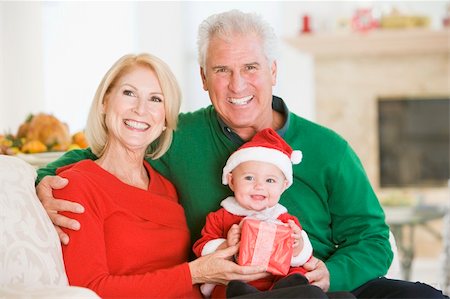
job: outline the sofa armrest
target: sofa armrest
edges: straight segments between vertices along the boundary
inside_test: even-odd
[[[95,299],[100,298],[96,293],[89,289],[80,287],[70,286],[54,286],[42,288],[26,289],[20,287],[14,286],[16,287],[10,287],[0,288],[0,298],[18,298],[16,299],[25,298],[29,299],[31,298],[35,299],[40,298],[44,299],[51,298],[80,299],[78,298],[89,299]]]

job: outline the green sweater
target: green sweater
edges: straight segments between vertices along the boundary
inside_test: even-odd
[[[314,255],[325,262],[330,273],[330,291],[343,290],[352,290],[369,280],[386,274],[393,257],[389,242],[389,229],[384,220],[384,214],[358,158],[346,141],[330,130],[290,113],[289,126],[283,137],[291,147],[302,151],[303,159],[301,163],[293,166],[294,184],[283,193],[280,203],[286,207],[290,213],[298,217],[301,224],[308,234],[314,249]],[[210,106],[192,113],[180,114],[178,127],[169,151],[160,159],[151,161],[152,166],[174,183],[186,214],[193,241],[198,239],[208,213],[217,210],[221,201],[232,193],[228,187],[221,184],[221,173],[227,159],[239,146],[226,137],[222,131],[214,107]],[[75,150],[67,153],[58,160],[37,171],[39,180],[46,175],[53,175],[58,167],[84,159],[97,159],[89,150]]]

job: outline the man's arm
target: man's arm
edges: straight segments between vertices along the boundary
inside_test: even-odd
[[[69,240],[68,235],[61,230],[60,226],[75,230],[79,230],[80,226],[79,222],[61,215],[57,212],[65,211],[77,213],[84,213],[84,207],[77,203],[64,200],[55,199],[53,195],[53,189],[60,189],[66,186],[68,184],[68,180],[55,175],[58,168],[67,165],[86,159],[90,159],[94,160],[98,158],[88,149],[85,150],[73,150],[66,153],[61,157],[55,161],[50,163],[46,166],[38,170],[38,177],[36,181],[36,191],[39,198],[53,224],[54,224],[60,239],[63,244],[68,244]]]
[[[330,274],[330,290],[351,290],[374,278],[385,275],[393,256],[389,241],[389,228],[385,221],[383,211],[358,158],[351,148],[347,147],[339,162],[338,172],[330,189],[329,206],[330,212],[333,216],[331,225],[333,240],[337,247],[333,254],[327,258],[325,262]]]
[[[72,150],[67,152],[62,156],[56,160],[48,164],[44,167],[38,169],[37,172],[38,175],[36,181],[37,186],[41,180],[46,176],[50,175],[54,176],[56,174],[56,170],[61,167],[83,160],[87,159],[96,160],[97,158],[92,152],[89,148],[87,149],[80,149]]]

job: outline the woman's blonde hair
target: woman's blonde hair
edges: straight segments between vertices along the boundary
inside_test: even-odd
[[[112,66],[104,76],[98,87],[92,103],[88,117],[85,133],[88,143],[92,151],[97,157],[101,157],[105,150],[108,140],[108,129],[105,122],[105,115],[103,112],[103,104],[108,94],[119,79],[130,71],[134,66],[145,66],[154,71],[161,87],[165,99],[164,103],[165,113],[165,123],[166,129],[162,133],[147,149],[147,156],[156,159],[160,157],[167,151],[171,144],[173,132],[176,128],[179,111],[181,103],[181,91],[174,75],[166,63],[151,54],[144,53],[136,55],[129,54],[122,57]]]

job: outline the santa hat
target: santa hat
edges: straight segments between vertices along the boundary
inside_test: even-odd
[[[270,163],[276,165],[284,174],[288,182],[288,188],[292,183],[293,179],[292,170],[292,164],[297,164],[301,162],[302,158],[302,152],[298,150],[294,150],[270,127],[259,132],[249,141],[236,150],[229,158],[223,170],[222,181],[224,185],[228,185],[228,179],[227,174],[229,173],[241,163],[248,161],[258,161]]]

